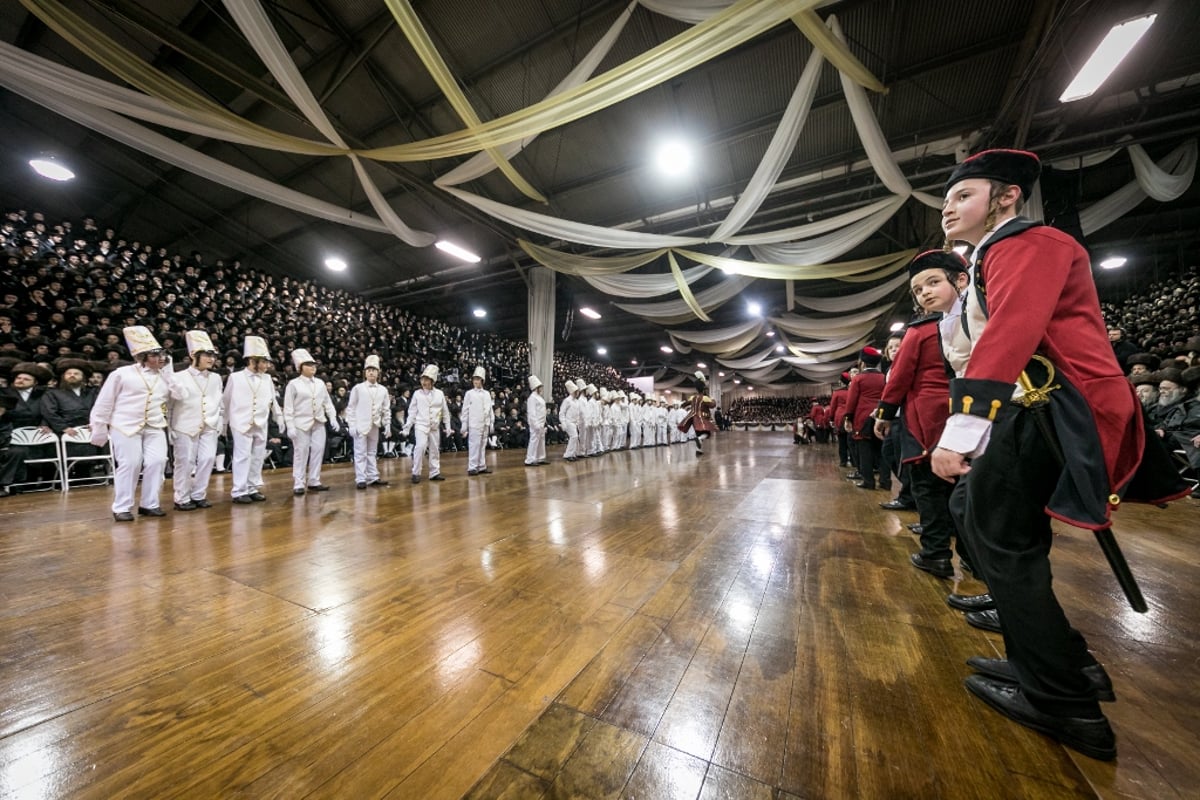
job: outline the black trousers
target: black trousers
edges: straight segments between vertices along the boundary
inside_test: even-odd
[[[856,446],[858,455],[857,466],[865,485],[873,489],[876,485],[875,470],[879,469],[879,480],[878,484],[880,488],[890,489],[892,484],[891,473],[882,465],[881,453],[882,441],[873,435],[874,423],[874,418],[868,418],[858,433],[862,437],[853,441]]]
[[[947,559],[951,557],[951,543],[954,536],[959,557],[975,566],[967,553],[962,537],[958,536],[949,506],[950,498],[955,485],[944,480],[934,474],[927,460],[906,465],[909,484],[920,518],[923,531],[920,537],[922,556],[933,559]]]
[[[951,510],[959,529],[965,532],[973,565],[987,584],[999,611],[1007,657],[1017,674],[1021,687],[1031,703],[1044,713],[1061,716],[1100,718],[1100,707],[1081,669],[1095,662],[1082,635],[1071,626],[1054,593],[1049,553],[1053,537],[1050,520],[1044,511],[1061,471],[1028,410],[1013,408],[994,424],[985,454],[973,460],[970,472],[959,481],[951,496]]]
[[[839,453],[839,462],[841,465],[852,464],[857,465],[857,453],[853,441],[847,431],[843,429],[836,430],[836,435]]]

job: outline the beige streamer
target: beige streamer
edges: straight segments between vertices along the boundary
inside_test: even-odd
[[[688,285],[677,262],[673,252],[668,252],[668,261],[683,300],[696,316],[701,320],[705,322],[712,322],[712,320],[697,302]]]
[[[518,245],[531,257],[540,264],[556,272],[576,276],[598,276],[624,273],[652,262],[666,253],[668,249],[660,249],[632,255],[607,257],[584,256],[561,252],[548,247],[537,245],[522,239],[518,239]]]
[[[894,266],[901,261],[906,262],[916,254],[916,248],[871,258],[819,265],[790,265],[753,262],[711,255],[689,250],[675,249],[676,253],[697,262],[729,273],[776,280],[803,280],[842,279],[887,265]]]
[[[450,70],[407,0],[384,0],[421,60],[448,101],[467,127],[466,133],[474,133],[483,123],[460,88]],[[526,196],[541,203],[547,203],[546,198],[541,194],[520,175],[504,155],[492,145],[483,148],[506,177]]]
[[[849,50],[846,44],[833,35],[827,26],[813,10],[807,9],[793,16],[792,20],[803,34],[824,56],[828,61],[849,78],[867,89],[886,94],[888,90]]]

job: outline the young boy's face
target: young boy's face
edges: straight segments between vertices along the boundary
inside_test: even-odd
[[[947,277],[945,271],[939,268],[924,270],[916,275],[910,282],[910,287],[915,300],[921,308],[928,312],[946,312],[951,308],[960,291],[957,283],[952,283]],[[967,278],[963,272],[963,282]]]
[[[942,228],[946,238],[952,241],[961,241],[977,245],[986,232],[986,223],[990,201],[991,181],[981,178],[969,178],[958,182],[947,192],[943,207],[942,218]]]

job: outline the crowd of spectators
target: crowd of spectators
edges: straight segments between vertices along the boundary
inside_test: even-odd
[[[797,419],[808,415],[816,398],[810,397],[786,397],[764,396],[762,397],[740,397],[734,400],[729,409],[728,416],[733,423],[781,423],[794,424]]]
[[[1126,354],[1146,352],[1163,359],[1185,354],[1188,340],[1200,334],[1200,266],[1191,266],[1178,274],[1152,284],[1120,303],[1103,303],[1102,310],[1112,338],[1114,329],[1117,337],[1126,343],[1120,350]]]
[[[299,278],[274,275],[242,265],[238,260],[208,260],[200,251],[184,255],[126,237],[86,216],[81,222],[48,223],[42,213],[7,210],[0,229],[4,262],[0,272],[0,383],[17,362],[35,362],[51,368],[61,358],[84,359],[94,366],[93,383],[100,384],[109,369],[130,361],[121,329],[130,325],[146,325],[179,364],[187,358],[183,334],[190,329],[204,329],[224,352],[216,371],[226,374],[242,367],[242,341],[247,334],[265,337],[273,354],[279,391],[296,374],[289,353],[300,347],[317,359],[339,413],[344,408],[349,388],[360,380],[366,354],[379,354],[384,369],[381,381],[390,391],[398,414],[392,428],[399,429],[405,407],[426,363],[440,366],[439,385],[448,398],[455,433],[444,442],[449,449],[466,447],[457,417],[474,368],[484,366],[488,374],[487,387],[495,394],[495,447],[522,447],[528,435],[525,419],[530,343],[455,326]],[[555,409],[567,378],[580,378],[599,387],[633,390],[613,367],[558,353],[553,376],[545,376],[547,405]],[[554,443],[562,434],[553,416],[547,440]]]

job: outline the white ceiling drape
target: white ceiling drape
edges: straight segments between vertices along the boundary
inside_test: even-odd
[[[696,316],[683,299],[653,303],[613,303],[615,307],[661,325],[675,325],[695,320]],[[700,307],[709,313],[740,294],[743,290],[754,282],[753,278],[741,276],[730,276],[719,284],[697,293],[695,298]]]
[[[1137,144],[1129,148],[1135,169],[1135,180],[1103,199],[1080,211],[1080,226],[1085,235],[1100,229],[1127,213],[1155,192],[1165,197],[1178,188],[1185,177],[1189,186],[1194,176],[1197,158],[1197,141],[1193,139],[1178,146],[1161,160],[1162,167],[1151,171],[1148,166],[1150,160]],[[1134,155],[1135,150],[1141,151],[1139,155]]]

